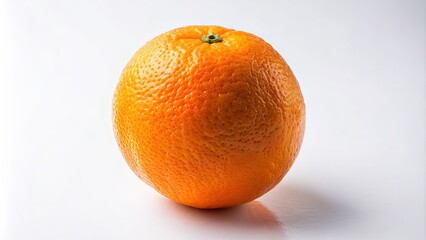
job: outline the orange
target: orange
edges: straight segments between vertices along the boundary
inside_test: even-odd
[[[163,195],[179,203],[198,208],[218,208],[239,205],[258,198],[279,183],[292,165],[300,149],[305,127],[305,107],[303,97],[297,80],[283,58],[267,42],[252,34],[216,26],[188,26],[167,32],[153,39],[140,48],[126,66],[116,89],[113,101],[113,122],[116,139],[126,161],[135,174]]]

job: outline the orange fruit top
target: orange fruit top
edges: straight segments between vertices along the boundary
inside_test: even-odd
[[[189,26],[170,31],[155,38],[139,49],[124,69],[113,99],[113,122],[116,139],[124,157],[131,169],[143,180],[162,194],[177,202],[199,208],[215,208],[233,206],[248,202],[262,195],[279,183],[293,163],[299,151],[303,137],[305,122],[305,109],[303,97],[298,84],[291,70],[282,57],[267,42],[252,34],[216,26]]]

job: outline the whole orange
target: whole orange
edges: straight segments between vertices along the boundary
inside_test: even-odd
[[[123,156],[134,173],[160,193],[177,202],[197,208],[217,208],[239,205],[253,200],[262,195],[277,185],[292,165],[300,149],[305,127],[305,105],[298,83],[291,70],[282,57],[267,42],[252,34],[216,26],[189,26],[167,32],[153,39],[139,49],[124,69],[113,99],[113,120],[115,135]]]

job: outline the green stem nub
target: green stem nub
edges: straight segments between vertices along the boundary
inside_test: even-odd
[[[209,32],[208,34],[203,36],[201,39],[203,42],[211,44],[213,43],[222,42],[222,38],[218,35],[213,33],[214,32]]]

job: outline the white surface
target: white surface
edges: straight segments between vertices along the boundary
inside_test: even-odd
[[[329,1],[285,1],[270,3],[243,1],[183,1],[179,3],[159,1],[63,1],[3,1],[0,12],[2,31],[1,42],[1,116],[0,121],[2,209],[0,208],[2,239],[287,239],[425,239],[425,132],[425,65],[425,1]],[[304,144],[295,164],[281,184],[257,201],[238,208],[208,211],[195,210],[175,204],[161,196],[135,177],[123,160],[113,137],[111,118],[111,98],[122,69],[134,52],[149,39],[170,29],[191,24],[215,24],[251,32],[270,42],[287,60],[299,80],[307,104],[307,126]]]

